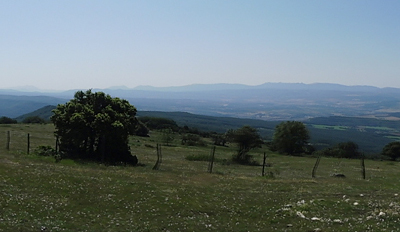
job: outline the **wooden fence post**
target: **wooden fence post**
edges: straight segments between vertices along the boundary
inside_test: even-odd
[[[362,155],[361,162],[361,167],[362,177],[365,181],[366,176],[365,167],[364,157],[365,159],[364,155]]]
[[[319,164],[321,157],[320,155],[317,159],[312,171],[312,178],[315,178],[315,174]]]
[[[162,162],[162,154],[161,143],[159,146],[159,159],[158,170]]]
[[[214,145],[211,150],[210,156],[210,160],[208,169],[209,173],[212,173],[213,166],[215,154],[216,147]]]
[[[30,150],[30,135],[28,132],[27,137],[27,153],[29,156]]]
[[[7,131],[7,140],[6,149],[9,150],[10,150],[10,131]]]
[[[262,176],[265,176],[265,172],[266,158],[266,152],[264,152],[263,161]]]
[[[157,150],[156,148],[157,154],[157,160],[155,164],[152,169],[155,170],[159,170],[160,165],[162,161],[162,156],[161,145],[159,144],[157,144]]]

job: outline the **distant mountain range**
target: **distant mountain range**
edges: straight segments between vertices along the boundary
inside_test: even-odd
[[[47,96],[33,96],[23,95],[21,96],[0,94],[0,117],[5,116],[15,118],[23,114],[29,113],[43,107],[47,105],[55,105],[69,101],[67,99],[63,99]]]
[[[113,87],[106,89],[93,89],[93,91],[102,91],[112,96],[127,99],[140,111],[160,111],[173,112],[177,111],[212,116],[246,118],[269,120],[303,120],[315,117],[340,115],[345,116],[355,116],[399,119],[392,114],[400,111],[400,89],[394,88],[380,88],[369,86],[349,86],[321,83],[311,84],[293,83],[289,84],[283,83],[266,83],[261,85],[253,86],[237,84],[212,84],[206,85],[200,84],[175,87],[161,87],[141,86],[134,88],[129,88],[122,86]],[[43,91],[30,87],[31,91],[0,89],[0,116],[17,117],[48,105],[55,105],[66,102],[71,99],[77,90],[59,91]]]

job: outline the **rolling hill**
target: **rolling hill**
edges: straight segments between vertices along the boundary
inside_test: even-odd
[[[395,140],[400,140],[400,123],[396,121],[371,118],[347,117],[335,116],[333,117],[322,117],[310,119],[303,121],[306,125],[310,133],[311,138],[310,142],[318,149],[330,147],[342,142],[352,141],[358,144],[361,151],[368,155],[379,153],[386,144]],[[275,128],[281,121],[268,121],[256,119],[250,119],[227,117],[218,117],[193,114],[185,112],[138,111],[137,115],[139,118],[145,116],[166,118],[174,120],[180,126],[187,126],[191,128],[196,128],[201,131],[223,133],[230,129],[236,129],[246,125],[256,128],[262,136],[267,141],[272,139]],[[18,122],[29,116],[39,116],[47,120],[52,114],[51,110],[56,106],[46,106],[33,112],[17,117]]]
[[[52,110],[56,108],[56,106],[52,105],[48,105],[41,108],[29,113],[21,115],[15,118],[18,122],[20,122],[24,120],[24,119],[28,117],[37,116],[41,118],[46,120],[47,121],[51,119],[49,118],[53,115]]]
[[[12,95],[0,95],[0,116],[6,116],[11,118],[15,118],[24,114],[26,114],[48,105],[55,105],[64,103],[69,101],[65,99],[48,96],[32,96],[24,95],[20,96]]]

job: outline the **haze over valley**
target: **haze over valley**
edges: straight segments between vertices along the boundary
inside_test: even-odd
[[[396,120],[400,109],[400,89],[394,88],[380,88],[369,86],[347,86],[335,84],[266,83],[261,85],[254,86],[234,84],[217,84],[181,86],[165,88],[147,87],[140,86],[135,88],[123,88],[93,89],[93,91],[102,91],[112,96],[127,99],[140,111],[178,111],[204,115],[258,119],[271,121],[288,120],[303,120],[314,117],[341,116],[373,117]],[[0,93],[0,115],[11,117],[16,117],[47,105],[54,105],[65,102],[72,98],[76,90],[49,92],[10,90],[2,89]]]

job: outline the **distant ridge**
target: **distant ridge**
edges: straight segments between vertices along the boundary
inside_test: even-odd
[[[352,86],[348,86],[339,84],[327,83],[314,83],[310,84],[300,83],[266,83],[258,85],[231,84],[220,83],[218,84],[195,84],[182,86],[162,87],[144,86],[140,86],[133,88],[134,90],[157,91],[183,92],[194,91],[204,91],[227,90],[254,89],[273,89],[296,90],[307,90],[311,89],[326,90],[349,91],[367,91],[378,90],[382,88],[371,86],[358,85]],[[123,90],[127,90],[126,88]]]
[[[56,105],[67,101],[64,99],[47,96],[29,96],[25,95],[21,96],[9,95],[0,94],[0,116],[5,116],[13,118],[20,116],[20,115],[28,113],[38,109],[47,105]]]
[[[92,89],[92,91],[101,91],[114,97],[126,99],[139,110],[150,111],[163,111],[167,112],[176,111],[213,116],[226,117],[249,118],[273,121],[278,120],[302,120],[315,117],[336,116],[372,116],[376,115],[383,116],[391,112],[400,112],[400,88],[381,88],[370,86],[347,86],[338,84],[320,83],[307,84],[301,83],[266,83],[259,85],[221,84],[196,84],[184,86],[164,87],[139,86],[135,88],[128,88],[124,86],[116,86],[105,89]],[[12,90],[0,90],[0,95],[9,97],[0,107],[0,115],[14,117],[31,112],[35,109],[48,105],[54,105],[65,102],[72,98],[77,90],[73,90],[54,92],[23,92]],[[41,102],[32,102],[35,96],[41,98]],[[57,98],[57,102],[52,101]]]
[[[56,108],[56,106],[52,105],[48,105],[46,106],[29,113],[21,115],[15,118],[18,122],[21,122],[26,118],[34,116],[37,116],[41,118],[46,120],[50,120],[50,117],[53,115],[52,110]]]
[[[131,88],[123,85],[119,86],[114,86],[106,88],[93,88],[94,91],[143,91],[178,92],[188,92],[209,91],[232,90],[264,89],[298,90],[324,90],[347,91],[370,91],[383,90],[400,91],[400,88],[394,88],[390,87],[382,88],[365,85],[357,85],[351,86],[332,83],[313,83],[309,84],[301,83],[292,83],[268,82],[258,85],[232,84],[228,83],[206,84],[195,84],[179,86],[160,87],[156,87],[148,85],[144,85]],[[42,90],[32,86],[25,86],[23,87],[18,87],[6,89],[0,89],[0,94],[27,95],[31,96],[31,95],[64,96],[72,97],[75,92],[79,90],[84,91],[88,89],[74,89],[57,91],[53,90]]]
[[[139,86],[132,89],[136,90],[155,91],[179,92],[198,91],[204,91],[225,90],[230,90],[249,89],[253,87],[254,86],[250,86],[241,84],[228,84],[220,83],[218,84],[195,84],[183,86],[162,87],[144,86]]]

